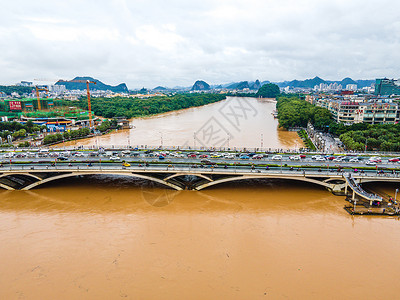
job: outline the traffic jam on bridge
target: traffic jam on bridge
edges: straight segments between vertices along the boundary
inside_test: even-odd
[[[120,165],[124,168],[132,166],[148,166],[152,164],[164,164],[175,166],[181,164],[190,164],[194,167],[220,167],[229,168],[235,166],[250,167],[254,169],[261,168],[283,168],[300,171],[304,168],[330,169],[331,171],[340,170],[344,168],[350,169],[354,172],[373,171],[378,171],[383,174],[390,171],[393,173],[400,169],[400,157],[384,157],[359,154],[332,155],[301,153],[285,153],[247,152],[229,151],[225,152],[211,151],[143,149],[106,149],[100,148],[95,150],[84,150],[38,149],[34,151],[9,151],[0,153],[0,167],[19,164],[44,165],[51,167],[61,164],[66,164],[70,166],[83,165],[91,166],[95,164],[112,165]]]

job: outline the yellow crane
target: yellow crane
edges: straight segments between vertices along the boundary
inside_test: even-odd
[[[49,92],[48,88],[46,87],[38,87],[36,84],[35,89],[36,87],[36,93],[38,106],[38,110],[41,110],[41,104],[39,91],[45,91]]]
[[[65,82],[75,82],[86,83],[87,91],[88,106],[89,116],[89,127],[92,128],[92,122],[91,105],[91,100],[89,84],[91,83],[96,84],[96,82],[95,81],[85,80],[80,80],[76,79],[72,80],[64,80],[60,79],[55,82],[58,82],[62,83]],[[33,80],[42,81],[53,81],[50,79],[35,79]],[[37,90],[37,96],[38,94],[38,88]]]
[[[92,121],[91,104],[91,100],[89,84],[91,83],[96,84],[96,82],[95,81],[85,80],[81,80],[75,79],[77,80],[72,80],[66,81],[60,80],[60,82],[75,82],[86,83],[87,91],[88,106],[89,118],[89,127],[92,128]]]

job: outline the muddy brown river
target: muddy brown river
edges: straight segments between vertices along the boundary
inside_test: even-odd
[[[399,219],[394,217],[377,217],[351,216],[343,209],[345,197],[335,196],[319,186],[291,181],[257,180],[224,184],[200,191],[173,191],[143,180],[120,177],[93,177],[73,178],[57,181],[30,191],[0,191],[0,299],[394,299],[398,298],[400,261],[398,257],[400,248]],[[397,186],[380,184],[372,187],[393,195]],[[270,139],[263,139],[266,145],[280,135],[274,128]],[[185,116],[185,111],[164,116],[176,118],[176,114]],[[162,122],[156,117],[149,122]],[[285,146],[277,141],[276,148]],[[118,140],[116,136],[105,137]],[[292,139],[287,145],[295,143]]]
[[[134,128],[127,130],[120,130],[107,135],[60,144],[59,146],[100,146],[104,145],[125,146],[161,146],[212,147],[252,147],[282,149],[293,149],[302,147],[302,142],[296,132],[290,132],[283,130],[278,130],[278,120],[273,117],[272,113],[275,108],[276,102],[271,99],[262,99],[230,97],[220,102],[200,107],[196,107],[146,118],[133,119],[131,123]]]

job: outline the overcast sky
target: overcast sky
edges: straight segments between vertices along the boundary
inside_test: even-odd
[[[90,76],[113,85],[123,82],[131,89],[144,87],[151,88],[158,86],[191,86],[197,78],[213,84],[257,79],[275,81],[312,78],[316,75],[328,80],[339,80],[348,76],[354,79],[373,79],[384,76],[392,78],[400,78],[400,2],[393,0],[246,0],[242,1],[228,0],[131,0],[97,1],[74,0],[56,1],[2,0],[1,5],[0,30],[0,84],[12,84],[22,80],[45,79],[71,79],[76,76]]]

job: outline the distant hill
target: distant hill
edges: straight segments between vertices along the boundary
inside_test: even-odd
[[[61,80],[56,83],[56,85],[62,85],[66,86],[66,89],[71,90],[85,90],[86,88],[86,83],[87,80],[96,82],[96,84],[90,83],[89,86],[90,90],[108,90],[114,92],[128,92],[128,89],[125,83],[122,83],[116,86],[113,86],[105,84],[99,80],[91,77],[76,77],[71,81],[77,80],[81,80],[86,82],[80,82],[62,81]]]
[[[250,89],[254,90],[258,90],[261,86],[261,84],[259,80],[258,79],[254,82],[249,83],[249,85]]]
[[[167,89],[167,88],[160,86],[158,86],[154,88],[153,91],[166,91]]]
[[[279,82],[275,83],[280,87],[284,87],[288,86],[296,88],[314,88],[315,85],[318,85],[322,83],[329,84],[334,83],[341,84],[343,88],[345,88],[347,84],[357,84],[358,88],[361,88],[371,86],[372,83],[375,83],[375,80],[356,80],[356,81],[348,77],[347,77],[340,81],[330,81],[319,78],[321,77],[317,76],[311,79],[302,80],[304,81],[298,80]]]
[[[236,89],[241,90],[247,88],[248,88],[251,90],[257,90],[265,83],[269,83],[269,81],[266,81],[262,83],[257,79],[255,82],[249,81],[236,82],[232,82],[227,84],[221,85],[219,86],[228,89]]]
[[[225,88],[230,89],[236,89],[241,90],[246,88],[250,88],[249,85],[248,81],[241,81],[243,82],[233,83],[232,83]]]
[[[193,91],[199,91],[210,90],[210,85],[204,81],[200,80],[199,80],[197,81],[196,81],[191,89]]]

